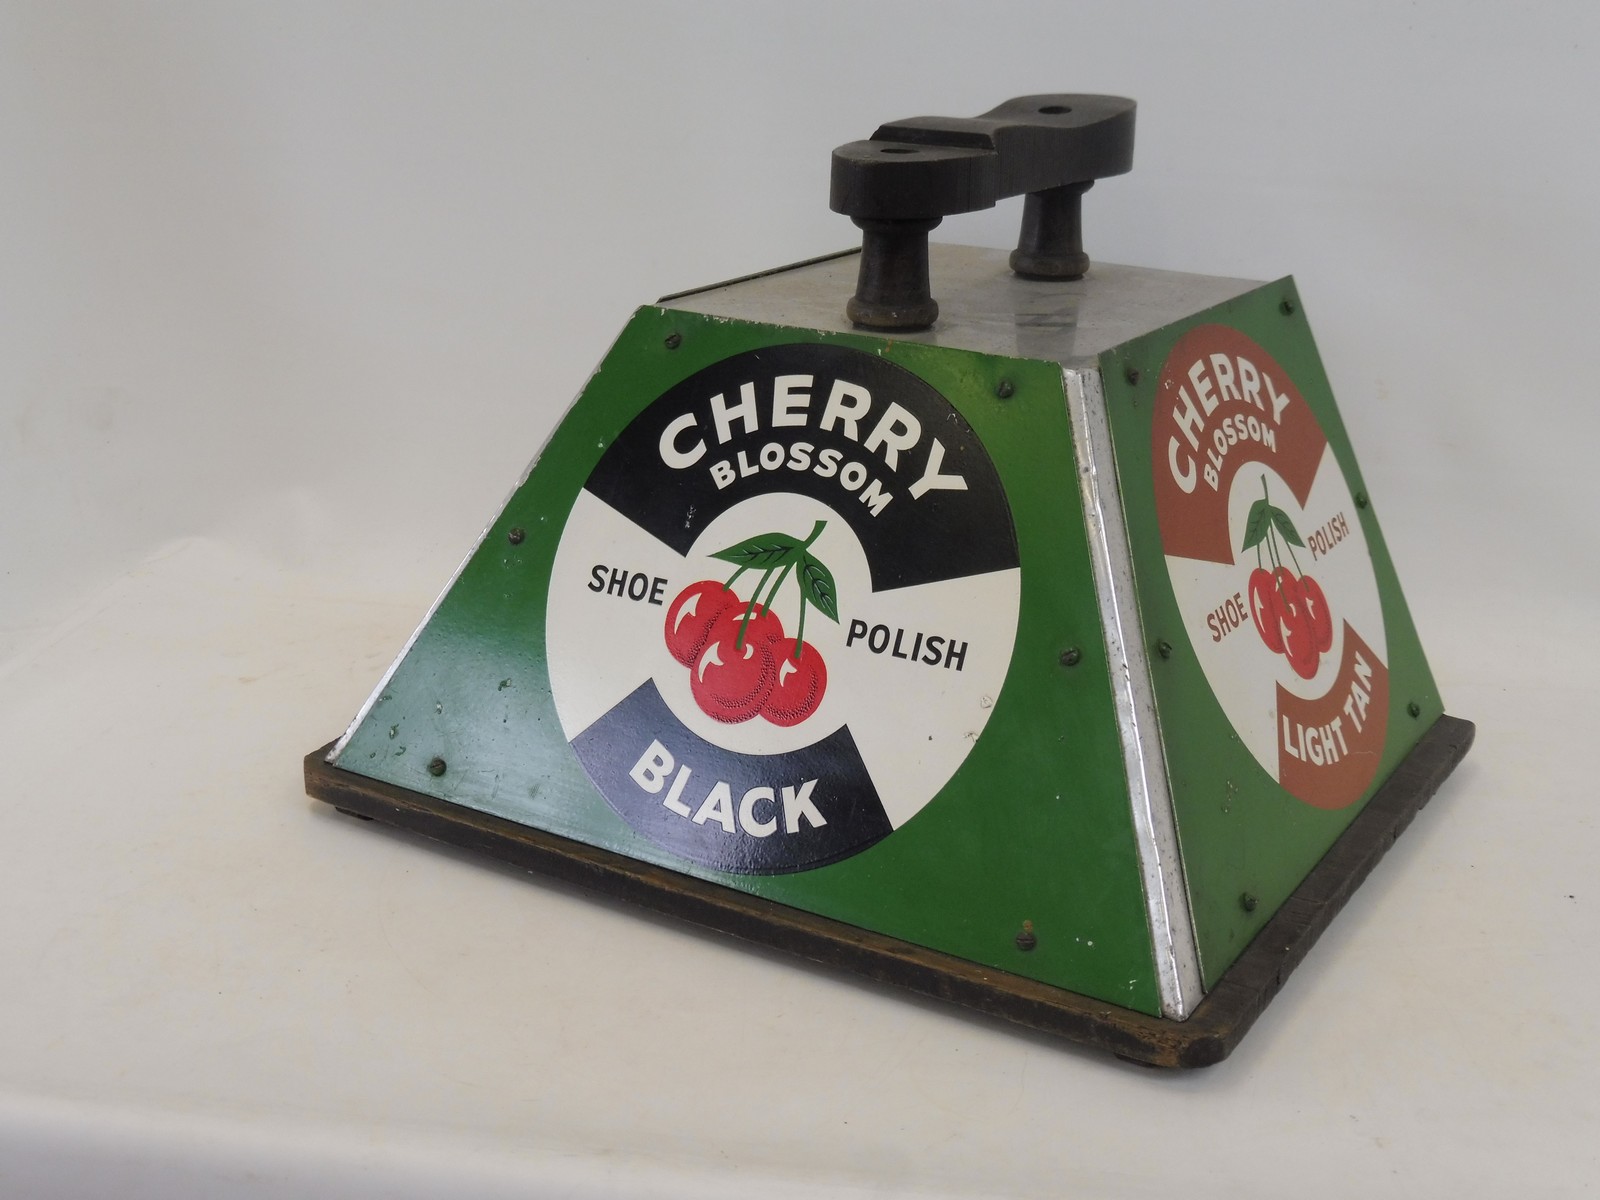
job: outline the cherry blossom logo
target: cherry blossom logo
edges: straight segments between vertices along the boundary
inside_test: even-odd
[[[756,345],[677,379],[633,413],[594,463],[567,513],[551,564],[542,640],[553,705],[573,755],[605,804],[637,835],[673,858],[732,875],[762,875],[811,870],[863,852],[910,819],[950,784],[982,734],[1005,685],[1019,621],[1021,568],[1011,507],[992,459],[963,414],[927,380],[881,353],[825,343]]]
[[[1382,756],[1388,725],[1387,650],[1383,603],[1356,498],[1308,397],[1267,349],[1231,326],[1204,323],[1183,334],[1172,347],[1158,377],[1150,443],[1156,511],[1169,580],[1195,659],[1238,741],[1288,794],[1313,807],[1336,810],[1356,803],[1370,788]]]

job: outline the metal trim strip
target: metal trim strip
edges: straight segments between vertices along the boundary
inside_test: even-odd
[[[1177,1021],[1189,1017],[1203,994],[1196,936],[1183,867],[1142,622],[1137,603],[1129,539],[1117,479],[1099,369],[1068,369],[1063,372],[1075,447],[1075,456],[1117,720],[1121,737],[1162,1014]]]

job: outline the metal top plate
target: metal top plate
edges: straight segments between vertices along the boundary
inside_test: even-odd
[[[1260,287],[1258,282],[1096,262],[1085,279],[1067,282],[1026,280],[1010,272],[1007,250],[942,244],[930,245],[931,283],[942,313],[930,330],[895,335],[900,340],[996,355],[1053,361],[1076,368],[1092,364],[1100,354],[1132,339]],[[674,309],[769,324],[843,333],[858,332],[844,315],[845,303],[855,290],[859,255],[847,253],[668,298],[661,303]]]

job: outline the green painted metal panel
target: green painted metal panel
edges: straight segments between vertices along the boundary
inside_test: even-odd
[[[1210,987],[1313,866],[1443,709],[1293,282],[1287,278],[1134,340],[1101,357],[1102,375],[1175,811],[1205,984]],[[1258,561],[1268,573],[1279,560],[1292,578],[1322,577],[1333,640],[1324,656],[1275,651],[1254,616],[1250,585]],[[1275,576],[1262,623],[1283,634],[1293,625],[1270,609]],[[1387,691],[1373,681],[1387,668]]]
[[[1110,690],[1059,364],[852,335],[795,330],[659,308],[640,309],[338,752],[338,765],[351,771],[1150,1014],[1160,1011],[1118,730]],[[894,722],[892,744],[873,757],[848,746],[884,799],[887,826],[865,829],[854,842],[826,842],[843,824],[809,819],[798,789],[735,787],[722,806],[638,723],[638,744],[649,749],[617,758],[616,746],[636,732],[631,706],[690,687],[665,667],[598,719],[587,709],[585,663],[622,663],[671,619],[682,582],[756,534],[782,533],[776,552],[792,566],[806,553],[833,570],[838,622],[828,621],[824,576],[775,573],[772,602],[791,635],[798,615],[801,575],[812,581],[805,639],[828,639],[832,702],[853,704],[859,741],[872,693],[845,695],[855,679],[899,680],[884,703],[913,719]],[[905,403],[888,425],[867,424],[851,436],[863,444],[879,436],[851,488],[842,465],[777,515],[709,543],[715,521],[693,531],[697,568],[673,575],[686,556],[639,530],[660,520],[647,489],[639,490],[638,445],[659,446],[662,459],[692,460],[708,497],[707,469],[795,471],[794,430],[783,444],[787,461],[734,438],[740,379],[726,364],[852,363]],[[867,468],[889,479],[897,445],[906,459],[886,510],[897,522],[921,499],[953,521],[970,510],[978,521],[921,556],[910,530],[851,566],[873,523],[862,516]],[[904,629],[905,646],[852,613],[895,592],[878,571],[905,572],[901,593],[952,588],[961,647],[974,646],[974,662],[954,658],[956,631],[935,649],[930,629]],[[783,739],[776,713],[734,713],[725,736],[696,717],[683,745],[761,736]],[[977,651],[1016,630],[994,681],[968,711],[944,700],[977,671]],[[672,396],[700,405],[698,421],[641,442],[641,417]],[[951,462],[965,462],[973,484],[941,484],[929,444],[940,430]],[[976,501],[989,463],[1009,514],[1009,533]],[[695,381],[720,381],[725,404],[706,415]],[[817,420],[821,391],[785,410],[794,424]],[[803,863],[771,848],[810,837],[814,856]],[[750,858],[705,856],[698,848],[744,844]],[[689,680],[724,665],[699,656],[683,668]],[[969,576],[947,576],[945,559],[975,563]],[[1030,921],[1036,947],[1021,950],[1016,934]],[[676,496],[671,470],[661,474],[664,497]],[[594,729],[613,729],[610,742],[593,743]],[[808,552],[810,522],[785,514],[817,515]]]

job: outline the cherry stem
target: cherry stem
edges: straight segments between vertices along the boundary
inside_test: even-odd
[[[753,596],[751,601],[747,604],[735,641],[735,650],[742,650],[744,646],[744,641],[746,629],[752,616],[755,605],[755,600]]]
[[[1303,577],[1303,572],[1299,565],[1297,557],[1294,552],[1292,543],[1285,537],[1285,545],[1288,550],[1297,577]],[[1277,566],[1282,567],[1281,558],[1277,556],[1275,542],[1277,533],[1273,532],[1271,536],[1273,556]],[[1260,478],[1263,486],[1263,498],[1269,503],[1269,522],[1270,520],[1270,501],[1265,474]]]
[[[752,594],[751,599],[748,603],[735,640],[735,650],[743,650],[744,646],[745,632],[755,610],[760,594],[772,572],[772,568],[768,568],[763,574]]]
[[[765,605],[768,610],[772,607],[778,592],[793,568],[793,561],[785,565],[771,589],[768,593]]]
[[[1266,479],[1264,474],[1261,478],[1263,489],[1263,499],[1267,506],[1267,535],[1265,539],[1268,547],[1269,558],[1274,563],[1275,590],[1282,594],[1282,585],[1276,581],[1276,571],[1282,568],[1281,559],[1277,552],[1276,543],[1277,534],[1271,518],[1272,508]],[[1259,542],[1258,544],[1258,562],[1259,560]]]
[[[1292,542],[1291,544],[1286,537],[1285,544],[1288,549],[1291,559],[1294,565],[1296,575],[1302,577],[1304,573],[1299,566],[1297,557],[1294,552]]]
[[[803,636],[807,603],[805,589],[800,587],[800,605],[793,660],[799,662],[805,645]],[[799,548],[800,553],[796,561],[803,561],[805,553],[818,538],[827,524],[826,520],[819,519],[815,523],[812,531]]]

